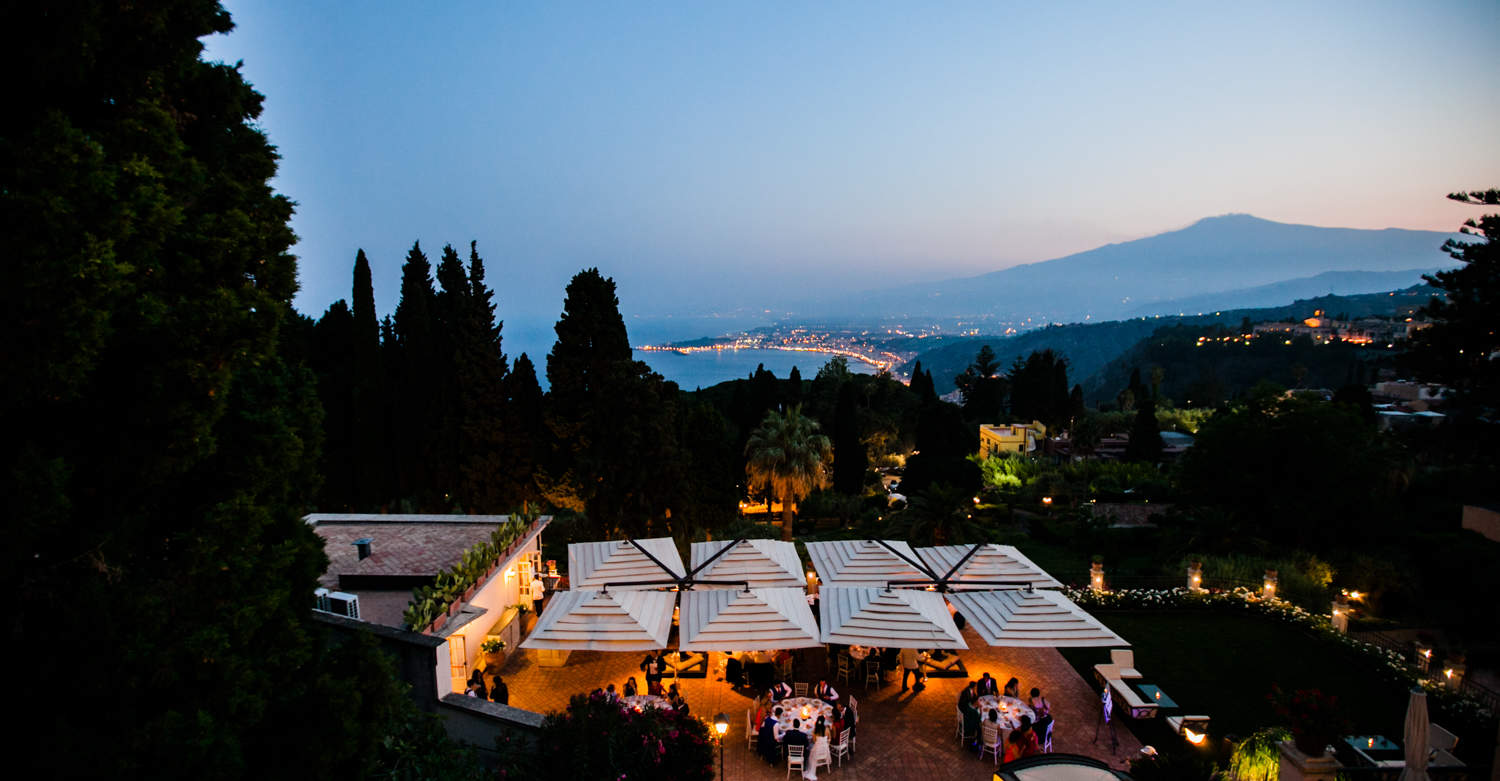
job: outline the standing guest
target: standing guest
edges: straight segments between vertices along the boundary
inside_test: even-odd
[[[529,585],[530,595],[532,603],[532,609],[538,617],[541,615],[545,596],[545,586],[538,573],[533,573],[532,579]]]
[[[630,676],[626,681],[623,688],[623,696],[628,697],[638,695],[638,686],[634,677]]]
[[[989,672],[984,672],[981,679],[977,683],[977,691],[980,696],[993,695],[999,694],[998,684],[996,680],[990,676]]]
[[[738,689],[742,681],[743,675],[742,665],[739,659],[733,656],[729,656],[725,661],[725,669],[724,680],[730,684],[732,689]]]
[[[667,693],[662,686],[659,678],[648,680],[648,695],[663,696]]]
[[[651,682],[660,680],[663,663],[653,652],[648,651],[646,656],[639,665],[639,669],[643,671],[649,689]]]
[[[781,707],[776,707],[773,713],[767,714],[760,724],[757,739],[757,748],[762,757],[773,766],[780,762],[780,750],[775,733],[775,729],[782,712]]]
[[[824,680],[820,680],[813,690],[813,696],[818,699],[831,703],[837,701],[839,696],[837,692]]]
[[[902,648],[899,653],[900,662],[902,669],[902,686],[900,692],[908,691],[908,677],[916,677],[920,683],[919,663],[920,664],[918,652],[915,648]]]
[[[793,694],[793,687],[784,681],[775,684],[770,690],[769,695],[773,701],[780,701],[790,698]]]
[[[493,685],[490,691],[490,700],[498,704],[508,705],[508,687],[501,676],[496,675],[493,680]]]
[[[1020,688],[1018,678],[1012,677],[1007,682],[1004,688],[1004,696],[1019,699],[1020,696],[1019,691]]]
[[[483,672],[476,669],[468,680],[465,694],[469,697],[473,697],[481,699],[488,699],[488,694],[483,681]]]
[[[960,707],[963,723],[963,731],[965,735],[973,735],[977,741],[979,735],[979,730],[981,718],[981,714],[975,706],[973,699],[961,703]]]

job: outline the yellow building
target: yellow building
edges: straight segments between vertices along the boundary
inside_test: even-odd
[[[1033,421],[1029,424],[981,424],[980,429],[980,445],[979,452],[986,457],[1008,453],[1031,454],[1037,449],[1037,440],[1046,438],[1046,427],[1038,421]]]

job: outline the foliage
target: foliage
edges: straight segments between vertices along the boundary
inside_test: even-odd
[[[1276,781],[1279,777],[1280,754],[1279,743],[1291,738],[1291,733],[1283,727],[1275,726],[1259,729],[1235,745],[1227,768],[1226,777],[1232,781]]]
[[[1473,415],[1492,419],[1500,406],[1500,368],[1492,356],[1500,347],[1500,214],[1490,214],[1466,220],[1460,231],[1477,239],[1473,241],[1449,240],[1443,247],[1452,257],[1463,262],[1464,266],[1424,277],[1441,295],[1432,299],[1423,312],[1435,322],[1417,333],[1411,361],[1425,379],[1447,382],[1457,390],[1456,405]],[[1500,190],[1491,190],[1449,194],[1449,198],[1467,205],[1500,206]]]
[[[1156,463],[1162,459],[1163,443],[1156,414],[1156,407],[1154,399],[1148,397],[1139,400],[1135,420],[1131,428],[1125,455],[1126,460]]]
[[[433,585],[416,587],[403,615],[404,626],[415,631],[423,631],[448,610],[453,603],[459,601],[468,589],[487,575],[510,546],[525,534],[530,524],[526,519],[512,517],[498,525],[488,541],[478,543],[463,552],[459,562],[437,573]]]
[[[1017,422],[1041,421],[1050,430],[1066,429],[1082,411],[1082,393],[1080,389],[1074,408],[1075,399],[1070,395],[1068,380],[1068,360],[1050,349],[1032,353],[1024,361],[1017,356],[1007,376],[1011,419]]]
[[[942,545],[967,543],[981,541],[985,538],[985,529],[973,520],[974,505],[972,492],[946,483],[937,483],[908,498],[906,507],[888,517],[885,535],[891,538],[904,540],[919,545]]]
[[[1337,696],[1324,694],[1320,689],[1299,689],[1287,692],[1274,685],[1268,696],[1278,717],[1290,728],[1299,749],[1312,756],[1320,756],[1328,744],[1339,736],[1348,733],[1352,726],[1345,709],[1340,704]]]
[[[973,361],[954,381],[962,399],[964,415],[969,421],[988,422],[999,422],[1006,409],[1005,402],[1009,389],[1009,379],[998,374],[1000,366],[990,345],[986,344],[980,348]]]
[[[712,781],[716,776],[714,744],[707,723],[672,709],[649,708],[639,711],[610,701],[601,694],[574,695],[565,712],[550,714],[543,726],[538,745],[539,765],[558,778],[630,780],[677,779],[684,781]]]
[[[748,459],[746,470],[752,486],[763,487],[782,502],[783,522],[783,540],[793,539],[793,503],[817,488],[826,487],[829,483],[826,466],[832,459],[832,446],[827,437],[819,434],[817,422],[802,415],[800,407],[793,407],[784,413],[768,412],[759,427],[752,432],[745,449]]]

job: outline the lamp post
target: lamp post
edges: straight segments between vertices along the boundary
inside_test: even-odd
[[[728,719],[725,713],[721,712],[714,716],[714,727],[717,733],[719,739],[720,755],[720,771],[721,781],[724,781],[724,738],[727,732],[729,724]]]

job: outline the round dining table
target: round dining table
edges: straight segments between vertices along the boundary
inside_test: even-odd
[[[637,710],[642,710],[646,708],[668,709],[670,705],[666,698],[660,696],[647,694],[645,695],[634,695],[620,698],[622,703]]]
[[[817,720],[821,716],[828,728],[832,729],[833,713],[833,706],[819,699],[804,697],[784,699],[778,703],[782,710],[782,715],[775,727],[775,736],[779,742],[785,732],[792,729],[793,719],[801,719],[799,730],[811,736]]]
[[[1014,697],[990,695],[979,696],[975,701],[975,707],[979,710],[982,723],[990,720],[990,712],[999,712],[999,723],[1002,729],[1013,730],[1020,726],[1020,720],[1022,716],[1028,716],[1034,724],[1036,720],[1035,712],[1022,700]]]
[[[851,645],[848,649],[849,654],[855,661],[863,661],[871,652],[872,648],[856,645]]]

